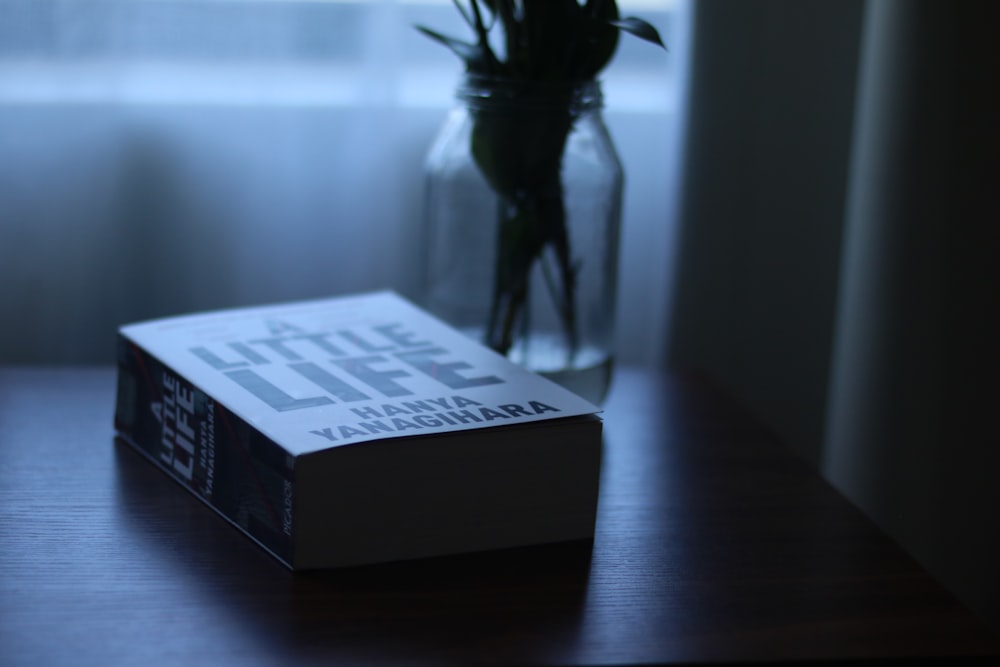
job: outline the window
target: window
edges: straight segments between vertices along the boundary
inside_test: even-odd
[[[83,0],[0,0],[0,99],[9,102],[95,103],[110,100],[126,103],[267,104],[351,105],[369,101],[433,107],[450,98],[458,67],[454,56],[413,30],[415,24],[427,25],[461,37],[469,32],[449,0]],[[617,71],[609,83],[624,104],[648,108],[670,104],[667,87],[648,83],[672,77],[677,62],[632,39],[623,39],[614,66]],[[666,35],[673,35],[678,0],[623,0],[622,14],[637,13],[654,23]]]
[[[451,101],[462,67],[452,53],[416,32],[412,25],[423,24],[457,36],[469,33],[448,0],[0,0],[0,281],[0,309],[18,315],[24,326],[0,334],[0,361],[109,361],[111,333],[119,322],[175,312],[386,287],[407,292],[417,273],[421,159]],[[628,296],[664,282],[658,271],[668,255],[671,169],[679,138],[677,118],[683,79],[686,4],[681,0],[620,0],[623,14],[639,14],[656,25],[672,48],[669,55],[635,39],[625,38],[604,77],[608,120],[627,172],[622,292],[623,347],[638,361],[654,360],[656,332],[648,320],[649,304]],[[18,291],[29,280],[35,289]]]

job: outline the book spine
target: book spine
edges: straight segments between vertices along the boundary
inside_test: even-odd
[[[244,420],[219,404],[188,378],[182,377],[123,335],[118,336],[118,379],[115,427],[118,436],[201,500],[291,568],[293,563],[292,502],[294,495],[294,458]]]

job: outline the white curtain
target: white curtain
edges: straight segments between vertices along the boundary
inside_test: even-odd
[[[412,28],[418,22],[460,36],[467,30],[450,2],[435,0],[0,0],[0,313],[0,363],[86,363],[111,361],[115,326],[127,321],[188,311],[385,288],[413,296],[418,274],[422,159],[451,101],[462,63]],[[624,362],[658,363],[662,356],[672,235],[686,50],[686,4],[668,0],[623,1],[621,10],[653,21],[670,44],[669,55],[635,39],[624,39],[615,62],[605,73],[606,117],[626,168],[619,345]]]
[[[998,630],[1000,626],[1000,485],[1000,448],[995,423],[999,328],[994,317],[1000,285],[995,228],[1000,216],[998,193],[1000,134],[993,98],[1000,76],[992,35],[1000,16],[1000,6],[993,2],[940,3],[933,0],[877,0],[866,3],[856,117],[848,186],[848,202],[821,469],[832,481]]]
[[[753,0],[699,0],[694,25],[693,67],[679,239],[677,293],[669,340],[669,365],[698,368],[714,377],[976,612],[1000,629],[1000,486],[996,481],[1000,457],[995,425],[998,327],[994,324],[1000,273],[996,260],[1000,135],[994,98],[1000,75],[992,32],[1000,20],[1000,4],[992,0],[953,2],[934,0]]]

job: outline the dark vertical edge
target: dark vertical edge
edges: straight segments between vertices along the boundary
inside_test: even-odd
[[[244,420],[220,404],[188,378],[181,376],[120,333],[118,339],[118,376],[115,421],[116,435],[290,568],[294,562],[293,511],[295,458]]]

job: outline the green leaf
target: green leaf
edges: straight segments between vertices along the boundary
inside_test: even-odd
[[[527,66],[527,72],[530,78],[542,80],[563,80],[571,71],[574,45],[578,35],[577,23],[582,10],[575,0],[536,0],[523,2],[523,17],[520,22],[525,38],[523,60]]]
[[[609,21],[610,24],[624,31],[634,35],[644,40],[660,46],[666,50],[667,48],[655,27],[644,20],[634,17],[627,17],[627,18]]]
[[[482,72],[486,70],[488,60],[483,48],[478,44],[466,42],[447,36],[418,24],[415,28],[432,39],[447,47],[462,59],[470,70]]]
[[[617,49],[619,30],[611,24],[619,17],[616,2],[610,1],[601,2],[593,0],[587,3],[584,14],[574,28],[579,34],[579,44],[574,56],[574,77],[581,80],[593,79],[608,65]]]

